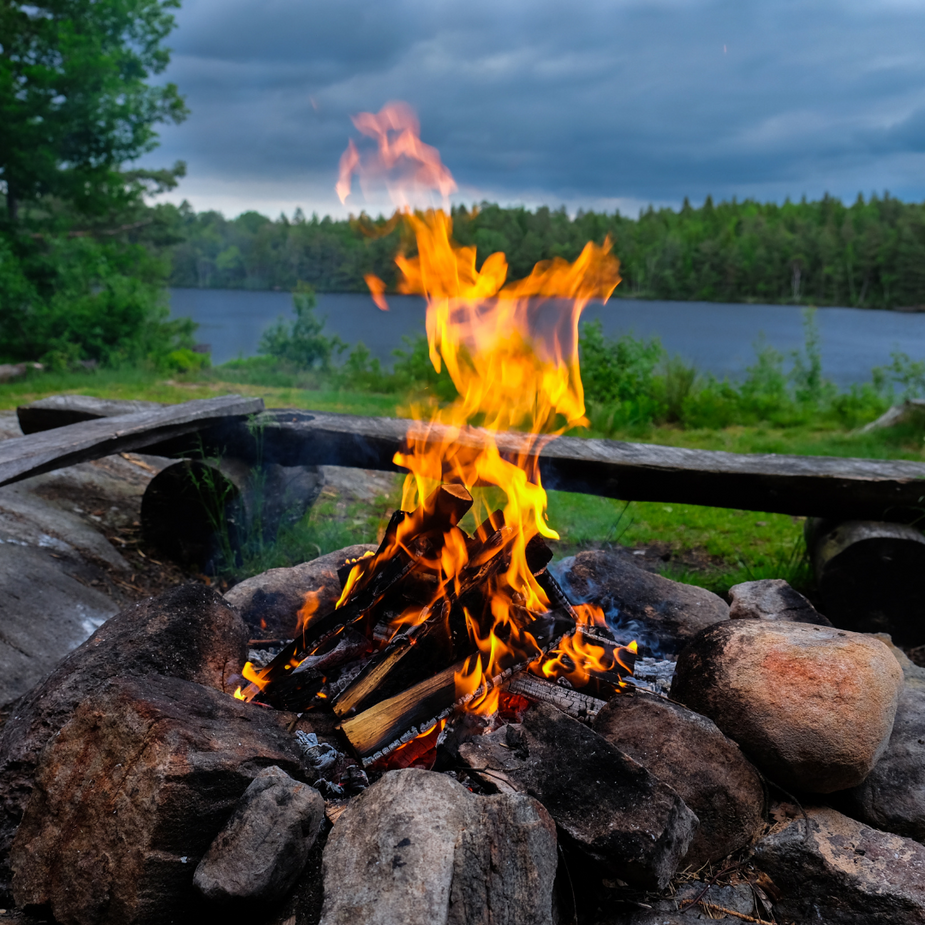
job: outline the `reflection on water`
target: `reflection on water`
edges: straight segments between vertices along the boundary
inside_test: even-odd
[[[607,334],[615,336],[628,331],[638,336],[659,336],[667,350],[720,377],[740,375],[753,360],[755,340],[763,333],[769,344],[786,353],[803,344],[802,310],[791,306],[645,301],[613,298],[607,305],[591,305],[584,312],[585,320],[600,319]],[[822,338],[824,374],[842,386],[868,379],[871,367],[889,362],[890,351],[900,349],[915,358],[925,357],[925,315],[840,308],[823,308],[816,315]],[[200,324],[197,340],[211,344],[213,363],[255,354],[261,332],[280,316],[292,318],[290,293],[225,290],[173,289],[170,296],[173,315],[191,317]],[[402,336],[424,334],[424,299],[413,296],[389,296],[390,312],[379,311],[368,296],[359,294],[320,294],[317,314],[327,317],[326,332],[337,334],[350,345],[361,341],[384,363],[391,362],[393,349],[403,347]]]

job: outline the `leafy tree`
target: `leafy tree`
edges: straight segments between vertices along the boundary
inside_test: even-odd
[[[0,216],[0,351],[5,359],[44,359],[57,367],[87,360],[110,364],[162,358],[175,349],[192,346],[192,323],[169,320],[163,294],[169,265],[160,251],[178,242],[176,209],[169,206],[147,207],[143,195],[171,188],[186,171],[182,162],[167,170],[124,169],[127,163],[156,147],[156,123],[181,120],[187,112],[175,85],[152,86],[146,81],[166,68],[170,52],[161,44],[175,23],[171,13],[180,0],[0,0],[0,186],[6,205]]]
[[[179,6],[179,0],[3,0],[0,4],[0,178],[4,184],[8,217],[15,222],[22,202],[51,196],[73,205],[80,214],[94,215],[114,201],[125,201],[133,195],[118,172],[119,167],[156,147],[155,123],[182,120],[187,111],[174,83],[154,87],[145,81],[166,69],[170,52],[161,44],[175,24],[170,10]]]

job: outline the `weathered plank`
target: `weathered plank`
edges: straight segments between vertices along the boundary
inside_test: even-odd
[[[546,488],[624,499],[684,503],[796,515],[909,522],[920,519],[925,506],[925,463],[775,454],[739,454],[598,439],[561,437],[543,445],[540,455],[540,471]],[[408,432],[422,433],[422,425],[412,421],[292,410],[272,410],[260,416],[264,458],[287,465],[327,464],[400,471],[392,461],[395,452],[405,447]],[[214,428],[202,434],[206,447],[225,448],[230,455],[252,459],[257,452],[255,439],[246,427]],[[530,451],[534,438],[516,432],[495,435],[502,454],[510,458]],[[453,436],[458,445],[480,446],[485,440],[484,431],[470,428]],[[163,455],[183,455],[195,449],[187,439],[156,450]],[[435,428],[432,437],[445,432]]]
[[[63,394],[51,396],[17,408],[17,418],[23,434],[31,434],[88,420],[131,414],[163,407],[161,403],[133,400],[104,399],[93,396]]]
[[[684,503],[827,518],[877,520],[911,523],[920,519],[925,506],[925,463],[775,454],[741,454],[606,440],[562,437],[544,444],[540,454],[540,471],[546,488],[624,499]],[[207,453],[293,465],[337,465],[401,472],[392,460],[395,453],[406,446],[408,432],[422,432],[422,424],[404,419],[376,418],[278,408],[259,415],[260,446],[252,428],[227,421],[210,426],[193,438],[180,436],[148,450],[164,456],[196,456],[202,445]],[[509,458],[530,452],[535,438],[514,432],[495,435],[502,453]],[[469,428],[454,435],[456,444],[479,446],[486,440],[484,431]],[[435,427],[433,437],[446,433]]]
[[[243,417],[264,410],[263,399],[232,395],[200,400],[114,417],[102,417],[0,442],[0,485],[12,482],[45,472],[120,452],[135,450],[184,435],[194,434],[201,429],[221,422],[239,424],[244,430]]]

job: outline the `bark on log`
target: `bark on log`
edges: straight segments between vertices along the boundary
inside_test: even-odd
[[[855,631],[889,633],[897,644],[913,646],[925,643],[925,623],[921,620],[925,606],[925,536],[916,528],[895,523],[860,521],[838,522],[814,519],[806,522],[805,533],[824,612],[834,625]]]
[[[196,400],[177,405],[115,417],[84,421],[41,433],[6,440],[0,443],[0,485],[20,480],[31,476],[117,453],[140,449],[182,436],[189,445],[196,442],[190,435],[208,427],[213,435],[219,422],[232,430],[238,422],[246,432],[243,420],[246,416],[262,411],[264,407],[262,399],[232,395],[217,398]]]
[[[913,462],[765,454],[739,454],[603,440],[560,437],[544,445],[539,461],[543,484],[548,488],[624,499],[685,503],[798,515],[914,522],[925,503],[925,465]],[[288,465],[343,465],[400,472],[392,460],[396,451],[405,448],[407,431],[423,427],[412,421],[278,409],[261,415],[264,457]],[[202,433],[208,453],[211,446],[228,446],[236,457],[253,458],[257,445],[246,428],[225,426]],[[529,452],[533,437],[503,432],[494,436],[503,456],[510,458]],[[149,451],[165,455],[192,455],[197,449],[190,440],[182,438]],[[484,443],[484,433],[470,428],[450,436],[457,445],[478,447]],[[431,438],[448,433],[433,427]]]

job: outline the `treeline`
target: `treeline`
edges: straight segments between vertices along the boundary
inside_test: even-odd
[[[822,200],[763,204],[751,200],[714,203],[709,196],[700,209],[686,202],[680,210],[648,208],[635,219],[620,215],[581,211],[572,218],[562,209],[505,208],[486,203],[475,209],[453,208],[454,234],[459,243],[477,245],[479,261],[499,249],[508,256],[511,279],[526,276],[537,261],[557,256],[575,259],[588,239],[599,243],[611,236],[624,280],[616,292],[623,297],[893,308],[925,304],[925,204],[906,203],[886,195],[857,199],[850,207],[827,195]],[[294,289],[302,281],[323,292],[365,290],[364,274],[373,273],[394,285],[394,256],[401,247],[413,254],[414,243],[400,224],[390,230],[385,220],[307,218],[300,212],[274,221],[253,211],[230,220],[215,212],[198,213],[184,205],[176,214],[176,233],[183,241],[172,248],[172,286],[207,288]]]

